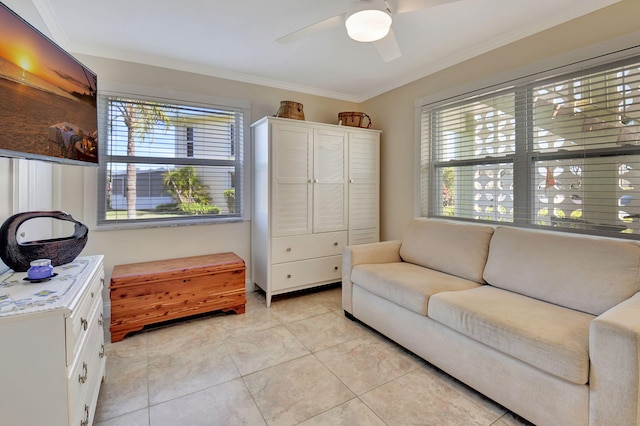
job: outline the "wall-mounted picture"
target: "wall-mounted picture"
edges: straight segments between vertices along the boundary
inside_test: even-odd
[[[94,73],[0,2],[0,156],[39,159],[74,164],[98,164],[97,103],[97,77]]]

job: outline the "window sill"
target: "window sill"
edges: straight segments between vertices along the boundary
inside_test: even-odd
[[[152,228],[163,228],[187,226],[196,226],[226,224],[243,222],[247,221],[242,217],[227,217],[225,218],[214,218],[185,220],[175,220],[157,221],[149,222],[145,221],[135,222],[102,223],[98,224],[94,230],[99,232],[106,231]]]

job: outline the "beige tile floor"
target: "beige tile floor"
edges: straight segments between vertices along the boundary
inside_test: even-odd
[[[212,315],[159,327],[128,336],[121,342],[107,344],[107,364],[106,379],[101,388],[95,420],[97,426],[266,425],[373,425],[477,425],[514,426],[528,423],[361,324],[345,318],[341,306],[341,288],[331,287],[322,290],[275,298],[270,308],[266,308],[264,294],[260,292],[249,293],[245,315]]]

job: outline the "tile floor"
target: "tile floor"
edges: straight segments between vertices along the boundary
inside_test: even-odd
[[[276,298],[267,309],[263,292],[248,293],[245,315],[212,315],[160,327],[130,335],[120,342],[107,344],[107,375],[100,392],[95,420],[96,426],[267,425],[372,425],[477,425],[514,426],[528,423],[361,324],[345,318],[341,306],[341,289],[337,287]]]

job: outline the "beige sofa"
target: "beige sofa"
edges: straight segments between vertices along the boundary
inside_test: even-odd
[[[640,421],[640,245],[631,241],[431,219],[416,219],[411,222],[402,241],[391,241],[347,247],[343,255],[342,305],[346,314],[365,323],[416,354],[509,409],[538,425],[637,425]]]

